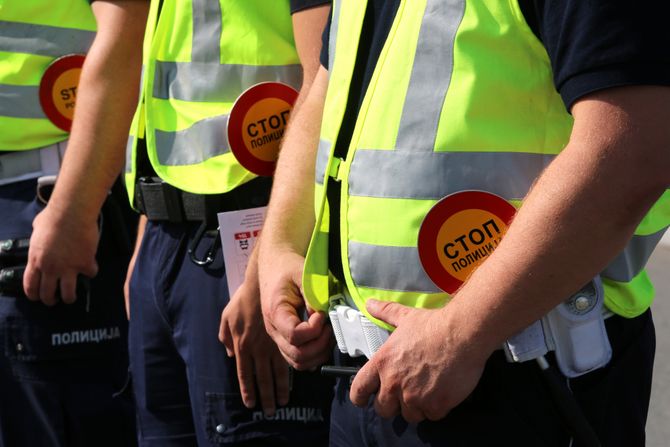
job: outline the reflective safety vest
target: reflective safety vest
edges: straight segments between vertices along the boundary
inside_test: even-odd
[[[327,177],[334,178],[341,189],[340,222],[342,260],[345,284],[357,307],[365,312],[365,300],[372,298],[426,308],[442,307],[450,297],[435,286],[423,270],[418,256],[417,235],[425,215],[439,199],[462,190],[482,190],[497,194],[518,206],[539,174],[568,143],[573,122],[553,84],[550,63],[545,50],[526,23],[516,2],[449,0],[402,0],[364,97],[345,160],[333,157],[333,143],[337,140],[349,92],[367,1],[335,1],[331,28],[329,81],[316,166],[316,224],[308,251],[303,280],[304,293],[312,308],[325,310],[334,285],[328,271],[329,210],[326,201]],[[666,192],[640,224],[624,251],[602,272],[608,309],[625,317],[634,317],[649,308],[653,298],[653,288],[643,266],[670,221],[670,190]]]
[[[52,1],[42,0],[20,1],[6,0],[0,3],[0,150],[23,150],[44,147],[67,139],[68,134],[50,122],[41,108],[39,97],[39,85],[45,70],[55,59],[68,54],[86,54],[95,36],[96,22],[87,0],[72,0]]]
[[[158,0],[151,3],[144,45],[143,74],[141,101],[132,125],[126,160],[126,183],[132,203],[136,171],[136,136],[145,137],[149,161],[158,176],[175,187],[195,194],[210,194],[227,192],[255,177],[241,166],[229,149],[226,131],[229,113],[236,98],[249,87],[260,82],[277,81],[299,88],[302,74],[294,44],[289,0],[181,0],[164,2],[160,11]]]

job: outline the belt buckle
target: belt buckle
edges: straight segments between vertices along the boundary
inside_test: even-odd
[[[352,357],[358,357],[363,355],[370,359],[375,353],[389,337],[389,332],[377,326],[358,310],[346,304],[336,304],[329,312],[330,320],[340,352],[347,354]]]

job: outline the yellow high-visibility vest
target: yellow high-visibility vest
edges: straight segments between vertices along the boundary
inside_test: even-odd
[[[132,203],[136,171],[136,137],[145,137],[149,161],[157,175],[175,187],[192,193],[211,194],[227,192],[256,177],[238,163],[229,147],[226,135],[228,117],[233,104],[240,94],[253,85],[265,81],[279,81],[299,89],[302,73],[293,38],[289,0],[191,0],[163,2],[159,13],[159,2],[152,0],[144,44],[142,93],[139,106],[132,124],[126,159],[126,183]]]
[[[33,0],[29,1],[5,1],[0,3],[0,151],[13,151],[40,148],[68,139],[68,133],[54,125],[46,116],[40,104],[39,89],[41,79],[50,64],[59,57],[71,54],[86,54],[95,37],[96,23],[88,0],[68,0],[58,1]]]
[[[328,270],[329,211],[326,202],[327,177],[336,178],[341,189],[340,224],[342,264],[347,288],[358,308],[365,312],[365,300],[372,298],[426,308],[442,307],[450,297],[434,285],[421,267],[417,247],[417,236],[421,223],[432,206],[444,196],[463,190],[482,190],[497,194],[518,206],[539,174],[567,144],[574,123],[553,84],[551,66],[544,47],[528,27],[517,2],[449,0],[402,0],[362,102],[345,161],[334,157],[333,152],[345,110],[367,1],[335,1],[331,29],[329,81],[316,166],[316,224],[306,259],[303,286],[306,299],[313,308],[325,310],[334,285]],[[632,318],[649,308],[653,298],[653,287],[642,267],[670,221],[670,192],[666,191],[637,229],[625,250],[602,272],[606,306],[617,314]]]

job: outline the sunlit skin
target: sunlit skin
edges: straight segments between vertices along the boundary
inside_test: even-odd
[[[149,4],[143,1],[98,1],[91,4],[98,26],[98,31],[82,69],[73,124],[67,150],[57,183],[48,205],[34,220],[28,262],[24,277],[24,289],[29,299],[51,305],[56,303],[55,293],[58,286],[64,303],[73,303],[76,299],[77,275],[96,276],[98,268],[95,258],[98,240],[98,214],[112,184],[122,170],[129,126],[137,104],[140,76],[142,42]]]
[[[539,177],[498,248],[475,272],[446,307],[434,310],[412,309],[397,304],[368,301],[367,308],[372,315],[397,327],[389,339],[357,375],[351,387],[350,398],[355,405],[365,406],[374,395],[374,408],[383,418],[401,414],[409,422],[440,419],[469,395],[478,382],[488,357],[506,339],[539,318],[602,270],[625,245],[643,216],[670,184],[670,129],[664,121],[670,111],[670,88],[650,86],[631,86],[598,91],[578,100],[571,109],[575,121],[569,144]],[[313,218],[297,211],[280,214],[276,203],[273,228],[280,230],[266,240],[261,253],[261,278],[272,286],[262,289],[263,311],[269,331],[289,362],[297,368],[310,368],[322,361],[327,345],[320,337],[327,331],[324,325],[299,322],[293,310],[300,305],[298,270],[302,267],[306,237],[313,225]],[[292,172],[304,175],[279,203],[311,203],[313,187],[306,185],[314,176],[313,161],[306,161],[298,168],[299,159],[290,155],[302,145],[316,148],[318,134],[295,130],[287,139],[282,156],[291,161]],[[323,90],[314,89],[308,103],[323,104]],[[272,265],[269,254],[274,252],[291,261]],[[302,123],[307,130],[318,126],[314,117],[311,123]],[[288,165],[280,160],[280,168],[288,170]],[[326,80],[317,78],[315,87]],[[286,230],[290,222],[295,231]]]

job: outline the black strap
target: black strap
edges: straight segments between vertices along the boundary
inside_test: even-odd
[[[167,221],[176,223],[198,221],[215,224],[217,212],[246,209],[267,205],[272,182],[271,177],[259,177],[244,184],[226,193],[207,195],[189,193],[174,187],[156,177],[143,177],[138,180],[135,190],[135,204],[142,214],[146,215],[149,220]]]

